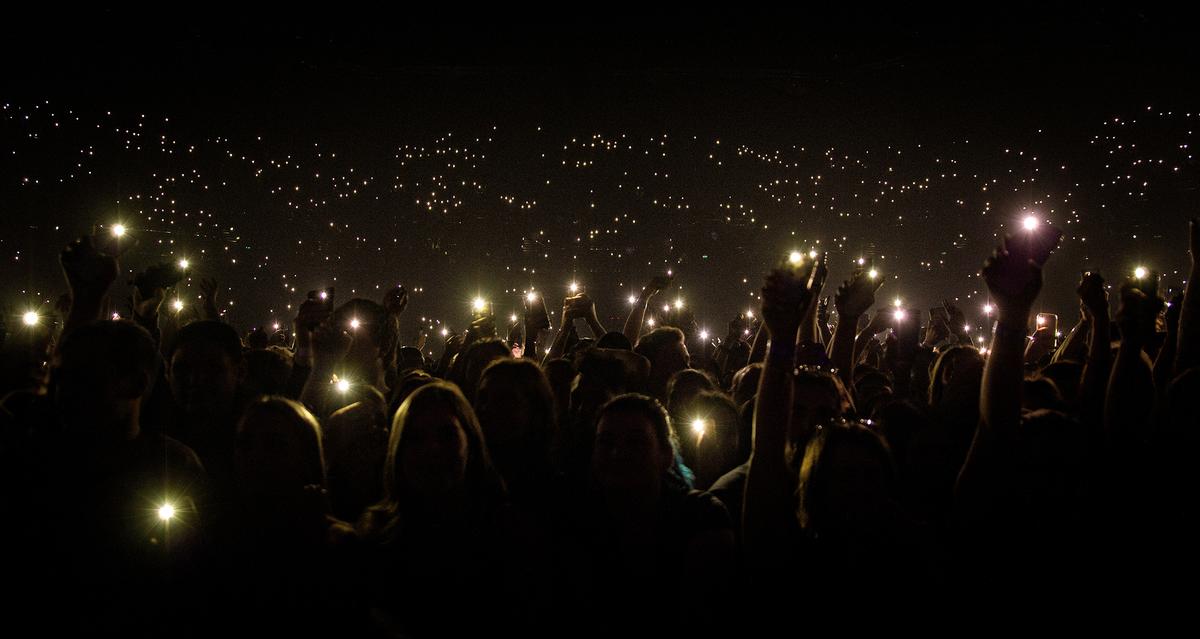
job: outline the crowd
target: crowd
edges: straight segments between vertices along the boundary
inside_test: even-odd
[[[834,614],[850,610],[936,616],[959,604],[986,607],[994,617],[1040,602],[1064,612],[1077,597],[1102,616],[1102,602],[1172,602],[1172,583],[1195,567],[1196,450],[1200,383],[1200,296],[1190,287],[1200,270],[1194,262],[1184,294],[1164,303],[1152,273],[1129,277],[1112,289],[1093,271],[1080,278],[1078,321],[1057,341],[1053,328],[1030,321],[1059,232],[1047,225],[1003,240],[981,270],[997,318],[987,343],[978,345],[953,303],[917,318],[875,303],[882,280],[862,268],[838,286],[827,286],[823,257],[785,261],[766,276],[758,312],[738,314],[723,339],[708,339],[678,313],[647,326],[646,309],[669,282],[657,277],[642,289],[620,333],[601,327],[593,300],[581,292],[566,299],[556,328],[538,295],[530,294],[524,317],[498,336],[496,319],[481,305],[465,333],[448,335],[437,361],[399,337],[407,291],[335,304],[331,290],[312,292],[288,329],[240,334],[209,304],[191,322],[163,307],[169,292],[151,276],[138,279],[131,318],[109,319],[120,258],[98,238],[84,237],[65,248],[60,258],[69,291],[56,322],[5,323],[0,458],[7,608],[49,634],[70,628],[157,634],[455,636],[473,633],[738,635],[811,620],[854,621]],[[1191,224],[1191,256],[1200,251],[1200,225]]]

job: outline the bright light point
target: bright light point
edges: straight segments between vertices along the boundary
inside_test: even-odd
[[[663,308],[663,312],[665,313],[669,313],[670,311],[670,306],[668,305],[664,305]]]
[[[1025,230],[1030,231],[1034,229],[1038,226],[1039,222],[1037,218],[1033,216],[1028,216],[1023,220],[1022,224]]]
[[[868,273],[868,277],[871,279],[875,279],[877,278],[879,274],[877,270],[878,269],[871,268]]]
[[[964,325],[963,327],[963,331],[965,332],[969,332],[971,327],[969,326],[971,325]]]
[[[360,322],[357,318],[352,318],[354,319],[351,319],[349,324],[352,329],[356,329],[360,327],[361,323]]]
[[[175,299],[172,303],[172,307],[177,311],[181,311],[184,306],[183,302],[179,299]]]
[[[860,266],[865,264],[865,259],[860,257],[860,258],[857,259],[856,262]]]
[[[578,292],[579,288],[578,284],[576,282],[572,282],[569,286],[568,288],[569,292],[573,294]]]
[[[1045,317],[1039,315],[1036,319],[1036,324],[1039,326],[1045,325],[1046,321]]]
[[[527,302],[531,303],[535,302],[537,298],[535,292],[531,291],[527,293],[526,298]]]
[[[280,325],[278,322],[274,322],[276,323],[273,323],[273,328],[274,330],[278,330],[280,329]]]
[[[682,298],[678,298],[675,302],[675,308],[678,310],[682,309],[684,305]]]
[[[629,304],[633,305],[636,304],[637,300],[638,299],[636,295],[630,295],[628,299]]]
[[[1059,339],[1062,335],[1061,331],[1056,331],[1055,333],[1055,337]]]
[[[473,300],[472,305],[473,310],[480,312],[484,310],[486,306],[486,302],[482,298],[478,297]]]
[[[444,328],[442,328],[440,332],[443,337],[448,335],[448,329]]]
[[[749,335],[750,333],[749,329],[744,329],[743,333],[745,334],[743,335]]]
[[[754,318],[754,314],[752,310],[747,310],[746,314],[747,318],[753,319]]]
[[[898,307],[902,306],[902,301],[900,297],[896,297],[893,302],[894,306]]]
[[[180,259],[178,263],[179,267],[182,269],[186,269],[188,268],[190,264],[189,260],[185,259]]]
[[[157,509],[157,513],[160,520],[165,521],[169,521],[175,516],[176,510],[172,504],[166,503],[161,506]]]
[[[325,300],[328,296],[326,291],[321,291],[319,294],[320,299]]]
[[[803,258],[802,254],[797,251],[792,251],[789,255],[788,261],[793,264],[798,264],[802,262]]]
[[[984,343],[985,339],[984,336],[981,335],[977,337],[977,342],[981,344]]]
[[[343,379],[337,380],[336,386],[337,390],[342,393],[346,393],[350,388],[350,381]]]
[[[894,319],[898,321],[903,321],[906,317],[906,313],[904,309],[897,309],[894,313]]]
[[[120,320],[120,316],[119,313],[114,313],[112,314],[112,318],[115,322],[115,320]]]
[[[515,313],[510,315],[510,321],[514,323],[516,323],[518,318],[516,314]]]
[[[818,256],[818,252],[815,250],[810,250],[808,254],[808,255],[810,259],[814,259]]]
[[[27,326],[34,326],[38,324],[40,318],[36,312],[32,311],[27,311],[22,315],[23,323]]]
[[[1139,266],[1134,269],[1134,275],[1136,279],[1142,279],[1146,278],[1148,274],[1148,270],[1144,267]]]
[[[701,340],[707,340],[708,338],[708,333],[706,330],[702,330],[701,332],[700,330],[700,336]]]
[[[652,327],[655,326],[656,322],[654,318],[649,318],[647,321],[648,326]]]
[[[985,304],[984,309],[985,314],[989,314],[990,315],[994,310],[994,306],[989,303],[990,304]]]
[[[696,435],[700,435],[704,434],[705,430],[705,421],[702,419],[694,419],[691,423],[691,427],[693,431]]]
[[[112,232],[115,237],[122,237],[126,232],[126,227],[122,224],[117,224],[112,227]]]

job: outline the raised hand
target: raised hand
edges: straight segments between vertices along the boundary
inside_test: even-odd
[[[1163,319],[1165,328],[1168,334],[1177,334],[1183,303],[1183,292],[1176,292],[1168,303]]]
[[[1087,272],[1082,277],[1076,291],[1081,301],[1081,307],[1089,321],[1097,319],[1107,322],[1109,311],[1109,305],[1108,294],[1104,285],[1104,280],[1098,272]]]
[[[163,288],[155,288],[148,297],[143,297],[140,288],[135,286],[133,289],[132,300],[132,309],[135,316],[142,318],[153,318],[157,316],[162,304],[165,300],[167,295],[167,289]]]
[[[794,340],[805,312],[812,298],[808,283],[811,276],[811,267],[806,270],[798,270],[787,267],[775,269],[769,274],[762,289],[762,318],[769,334],[773,339]]]
[[[1039,262],[1039,256],[1029,255],[1029,250],[1013,251],[1023,240],[1007,235],[1004,242],[985,263],[982,274],[991,296],[998,309],[1000,318],[1021,326],[1027,325],[1029,313],[1042,286],[1042,268]],[[1038,238],[1049,247],[1051,253],[1061,237],[1061,231],[1052,227],[1045,238]]]
[[[210,278],[200,278],[199,285],[203,300],[203,308],[206,319],[213,320],[218,320],[220,315],[217,304],[217,297],[220,291],[219,283],[214,279]]]
[[[344,358],[351,348],[353,337],[341,326],[326,320],[312,334],[311,344],[314,370],[329,371],[336,367]]]
[[[922,345],[931,348],[945,340],[951,333],[950,328],[945,320],[931,313],[929,323],[928,323]]]
[[[875,302],[875,294],[883,284],[884,278],[872,279],[861,269],[856,269],[849,280],[845,281],[838,287],[834,297],[834,304],[839,316],[839,322],[844,318],[855,319],[864,314]]]
[[[384,296],[382,304],[390,315],[397,316],[401,314],[407,306],[409,299],[407,290],[402,286],[399,285],[387,292]]]
[[[950,331],[956,335],[962,335],[967,322],[965,315],[961,309],[948,300],[943,300],[942,305],[946,312],[948,318]]]
[[[660,275],[652,278],[643,288],[639,297],[639,301],[646,304],[653,296],[665,289],[670,285],[672,277],[668,276]]]
[[[1122,341],[1129,340],[1135,344],[1145,344],[1155,332],[1157,317],[1164,303],[1154,290],[1143,290],[1138,280],[1128,279],[1120,287],[1120,304],[1115,318],[1120,329]]]
[[[95,246],[93,236],[84,236],[67,245],[60,255],[60,262],[70,290],[73,301],[84,299],[97,302],[106,296],[109,289],[118,276],[120,263],[115,255],[103,252]]]
[[[526,298],[524,321],[526,325],[527,332],[534,334],[538,331],[548,329],[552,326],[545,307],[544,300],[538,293],[529,293],[534,296],[533,302]]]

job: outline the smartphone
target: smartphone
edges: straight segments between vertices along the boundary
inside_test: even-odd
[[[1036,328],[1039,329],[1046,328],[1052,335],[1058,333],[1058,317],[1056,314],[1048,313],[1038,313],[1036,317]]]
[[[476,310],[473,311],[473,320],[479,320],[491,317],[493,314],[492,302],[487,302],[482,309]]]

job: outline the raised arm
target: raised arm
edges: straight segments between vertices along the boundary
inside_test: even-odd
[[[856,269],[849,280],[843,282],[834,295],[834,305],[838,315],[838,322],[829,345],[829,356],[843,381],[848,384],[852,379],[853,369],[856,363],[855,356],[858,324],[861,316],[875,303],[875,294],[883,284],[883,278],[872,279],[861,269]]]
[[[998,313],[988,357],[984,369],[980,398],[980,422],[959,477],[957,489],[959,496],[969,501],[999,487],[1002,482],[991,463],[1015,439],[1021,418],[1023,371],[1022,361],[1026,343],[1026,332],[1034,302],[1042,287],[1042,269],[1039,263],[1022,252],[1009,251],[1015,241],[1010,235],[985,263],[982,274]],[[1047,229],[1046,242],[1052,239],[1051,250],[1062,236],[1058,229]]]
[[[1121,286],[1120,305],[1116,316],[1121,335],[1121,341],[1108,384],[1105,402],[1105,431],[1109,442],[1114,445],[1145,436],[1155,399],[1155,393],[1151,361],[1143,349],[1154,334],[1156,318],[1164,303],[1157,295],[1156,282],[1143,282],[1128,280]]]
[[[786,457],[788,430],[792,404],[792,375],[796,338],[808,300],[806,281],[790,267],[774,270],[768,277],[762,291],[762,312],[764,329],[771,337],[771,343],[761,376],[755,403],[752,450],[743,506],[743,539],[754,563],[764,565],[774,556],[773,550],[783,541],[779,534],[791,528],[786,524],[792,515],[794,483]]]
[[[670,283],[670,278],[663,276],[655,276],[648,284],[644,286],[632,305],[623,329],[623,333],[630,343],[636,345],[639,338],[646,310],[652,297],[666,287]]]
[[[1080,389],[1081,416],[1084,422],[1099,428],[1102,423],[1105,398],[1112,361],[1110,344],[1111,338],[1109,303],[1103,279],[1099,273],[1092,272],[1084,275],[1077,289],[1088,326],[1089,340]]]
[[[64,324],[62,335],[67,334],[76,327],[101,318],[108,302],[109,290],[119,274],[119,264],[116,256],[105,252],[96,246],[95,236],[84,236],[70,243],[60,254],[60,261],[70,292],[70,306]]]

